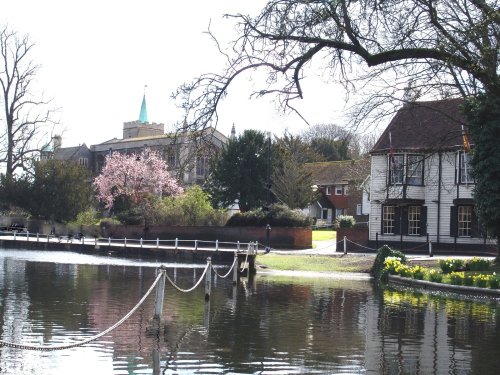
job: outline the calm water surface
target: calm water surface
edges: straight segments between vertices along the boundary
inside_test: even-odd
[[[30,351],[0,347],[0,374],[286,374],[301,373],[332,374],[498,374],[500,366],[500,323],[497,301],[470,301],[451,296],[413,293],[407,290],[379,290],[368,281],[322,278],[304,278],[258,275],[251,283],[245,279],[235,288],[230,280],[214,278],[211,300],[205,304],[203,283],[192,293],[181,293],[167,283],[163,319],[165,328],[159,336],[149,332],[149,323],[153,313],[154,295],[124,324],[101,339],[81,347],[56,352]],[[58,345],[88,338],[110,327],[129,311],[152,285],[159,264],[62,252],[40,252],[0,249],[0,332],[2,340],[20,343]],[[181,288],[190,288],[201,275],[204,265],[169,265],[168,274]]]

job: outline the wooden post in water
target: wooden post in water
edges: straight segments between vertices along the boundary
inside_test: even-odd
[[[157,271],[157,275],[162,272],[162,276],[158,282],[157,286],[156,287],[156,293],[155,304],[154,315],[153,319],[160,321],[161,319],[163,307],[164,295],[165,288],[166,270],[164,266],[161,266]]]
[[[208,301],[210,297],[211,289],[211,259],[209,256],[207,259],[207,272],[205,278],[205,300]]]
[[[238,261],[238,254],[236,251],[234,254],[234,258],[233,279],[233,285],[236,285],[238,280],[238,270],[239,266]]]

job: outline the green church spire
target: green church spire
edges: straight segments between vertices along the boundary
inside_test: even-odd
[[[147,123],[148,121],[147,111],[146,104],[145,89],[144,92],[143,99],[142,101],[140,113],[139,120],[141,123]],[[145,88],[147,87],[146,85]]]

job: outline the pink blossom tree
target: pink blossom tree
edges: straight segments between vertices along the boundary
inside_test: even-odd
[[[159,196],[176,196],[182,194],[183,190],[178,184],[175,178],[171,176],[167,169],[167,165],[158,152],[145,149],[139,154],[134,153],[127,155],[116,152],[114,152],[106,157],[105,165],[101,173],[94,181],[94,187],[96,188],[98,200],[105,203],[106,208],[110,209],[115,201],[119,197],[126,197],[130,199],[133,204],[139,207],[145,207],[144,203],[147,203],[149,197],[154,195]]]

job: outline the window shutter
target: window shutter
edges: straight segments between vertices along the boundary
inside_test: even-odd
[[[394,228],[394,234],[401,234],[400,227],[401,229],[401,207],[397,206],[395,207]]]
[[[408,207],[406,206],[402,206],[404,207],[400,207],[400,211],[401,215],[400,217],[402,222],[401,223],[401,233],[405,235],[409,234],[408,233]]]
[[[478,218],[476,214],[475,205],[472,209],[471,228],[471,237],[481,237],[481,229],[479,223]]]
[[[384,205],[381,205],[381,218],[380,222],[381,220],[380,234],[383,234],[384,232]]]
[[[458,206],[451,206],[450,209],[450,236],[455,237],[459,236],[458,235]]]
[[[420,225],[419,234],[422,235],[426,235],[427,233],[427,207],[425,206],[421,206]]]

